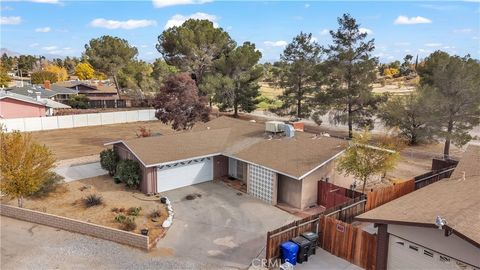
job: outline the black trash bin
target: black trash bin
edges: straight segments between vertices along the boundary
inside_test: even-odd
[[[317,234],[313,232],[305,232],[300,235],[310,241],[310,243],[309,256],[313,254],[316,254],[316,249],[318,245],[318,238],[319,238],[318,234]]]
[[[291,241],[295,243],[299,246],[299,249],[297,255],[297,263],[302,263],[308,261],[308,255],[310,247],[310,241],[307,239],[301,236],[300,236],[293,238]]]

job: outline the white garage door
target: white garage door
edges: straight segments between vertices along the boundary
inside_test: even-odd
[[[157,192],[161,192],[208,181],[213,180],[213,158],[210,157],[206,158],[196,159],[167,165],[159,166],[157,169]]]
[[[388,253],[388,265],[387,269],[392,270],[398,270],[433,269],[474,269],[472,266],[465,264],[450,257],[438,253],[434,251],[390,234]]]

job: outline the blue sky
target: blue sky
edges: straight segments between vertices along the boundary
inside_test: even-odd
[[[151,60],[161,56],[154,47],[158,36],[168,26],[177,25],[189,17],[209,19],[227,31],[239,44],[245,41],[253,41],[263,53],[263,61],[277,60],[285,45],[300,31],[311,32],[320,44],[327,44],[331,41],[327,30],[337,28],[336,18],[344,13],[350,13],[361,25],[371,38],[375,38],[376,48],[375,54],[383,63],[402,58],[407,53],[423,57],[438,49],[461,55],[470,54],[476,58],[480,58],[480,1],[450,2],[409,2],[405,1],[371,2],[350,1],[346,2],[320,1],[223,1],[197,0],[109,1],[85,1],[33,0],[31,1],[1,1],[0,46],[19,53],[42,55],[80,56],[86,43],[92,38],[108,35],[124,38],[139,49],[139,59]]]

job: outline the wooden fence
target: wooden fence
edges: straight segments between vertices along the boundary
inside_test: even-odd
[[[385,187],[384,188],[368,192],[367,195],[366,211],[373,209],[388,202],[400,197],[411,192],[415,190],[415,182],[413,179],[401,183],[397,183],[391,186]]]
[[[365,212],[365,208],[367,200],[365,194],[355,198],[349,201],[331,208],[326,210],[323,215],[334,218],[341,221],[349,223],[353,222],[354,217]]]
[[[449,178],[455,169],[456,168],[456,164],[452,165],[440,170],[433,170],[427,173],[418,176],[414,178],[415,182],[415,190],[426,186],[436,182],[444,178]]]
[[[319,245],[325,250],[334,255],[344,259],[356,265],[368,270],[375,269],[376,264],[377,242],[377,236],[370,234],[362,229],[343,222],[330,217],[322,217],[320,221],[320,226],[321,236],[319,240]]]
[[[337,218],[349,222],[353,221],[354,216],[364,212],[366,201],[365,196],[360,196],[349,201],[343,204],[330,209],[320,214],[315,214],[300,220],[295,221],[267,233],[266,256],[267,261],[271,261],[280,257],[280,244],[300,235],[305,232],[309,231],[318,233],[320,236],[321,232],[319,224],[321,217]]]

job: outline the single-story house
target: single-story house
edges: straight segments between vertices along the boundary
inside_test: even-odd
[[[378,231],[377,254],[377,269],[457,269],[480,270],[480,146],[469,145],[463,157],[450,177],[424,187],[356,217],[356,220],[375,223]]]
[[[66,104],[71,97],[77,95],[78,91],[68,88],[59,86],[54,84],[50,84],[47,80],[43,85],[29,85],[21,87],[13,87],[5,90],[8,92],[21,95],[30,97],[36,99],[39,92],[42,99],[49,99],[58,102]]]
[[[122,159],[131,159],[139,161],[142,171],[142,179],[140,188],[144,193],[151,194],[225,177],[232,177],[245,182],[248,193],[273,205],[281,202],[298,209],[304,209],[317,205],[318,180],[333,180],[334,175],[335,159],[343,153],[348,143],[340,139],[297,131],[293,137],[283,136],[266,132],[265,125],[227,117],[220,117],[209,122],[196,125],[192,130],[171,135],[148,137],[109,143]]]
[[[54,101],[55,100],[41,98],[39,92],[37,98],[31,98],[31,97],[3,91],[0,91],[0,119],[20,118],[33,117],[41,117],[54,115],[55,109],[70,108],[70,106]]]
[[[73,80],[60,82],[53,84],[60,87],[65,87],[76,91],[80,94],[84,95],[88,97],[90,106],[96,108],[105,108],[126,107],[125,101],[120,100],[119,92],[116,86],[108,80],[102,81],[92,81],[94,80],[76,81]]]

